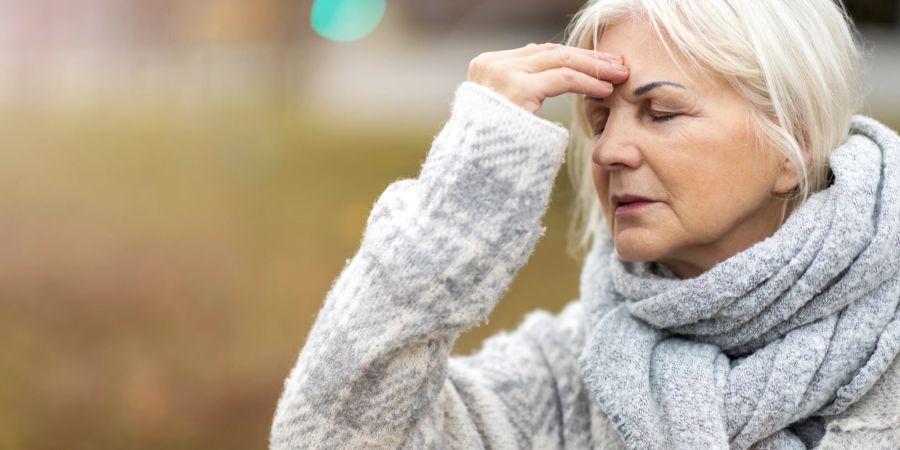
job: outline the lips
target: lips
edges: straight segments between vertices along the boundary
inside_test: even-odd
[[[655,202],[655,200],[640,196],[631,194],[626,194],[622,195],[615,195],[610,198],[615,208],[626,205],[634,203],[648,203]]]

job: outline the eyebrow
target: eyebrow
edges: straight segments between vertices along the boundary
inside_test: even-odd
[[[684,89],[684,86],[672,81],[654,81],[641,86],[637,88],[633,91],[633,96],[640,96],[646,93],[655,88],[663,86],[669,86]]]
[[[647,93],[649,91],[662,86],[669,86],[678,88],[685,89],[684,86],[678,83],[670,81],[655,81],[643,85],[637,88],[633,91],[633,95],[637,97]],[[603,102],[606,100],[603,98],[595,97],[586,95],[583,99],[587,100],[599,102]]]
[[[685,87],[673,81],[653,81],[637,88],[633,93],[635,97],[639,97],[661,86],[669,86],[676,87],[680,89],[685,89]],[[602,103],[606,101],[606,98],[596,97],[592,97],[589,95],[585,95],[584,99]]]

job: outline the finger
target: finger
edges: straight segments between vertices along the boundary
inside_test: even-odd
[[[601,59],[621,62],[621,56],[611,53],[598,51],[593,49],[587,49],[552,43],[545,43],[539,44],[531,43],[526,46],[514,49],[495,52],[497,55],[505,59],[510,58],[530,56],[537,53],[549,51],[556,51],[559,49],[564,49]]]
[[[572,51],[568,48],[563,47],[554,50],[541,52],[522,58],[525,65],[524,69],[530,73],[534,73],[562,67],[567,67],[597,78],[609,81],[615,84],[623,82],[628,78],[628,69],[624,65],[606,60],[600,60],[582,53]]]
[[[544,86],[544,90],[543,94],[547,97],[553,97],[567,93],[576,93],[599,98],[604,98],[609,96],[613,90],[613,86],[610,82],[596,78],[585,73],[568,67],[560,67],[529,75],[535,78],[536,83]]]

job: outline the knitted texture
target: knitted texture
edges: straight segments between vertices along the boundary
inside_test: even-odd
[[[531,406],[556,402],[547,371],[535,372],[515,368],[545,366],[539,352],[509,348],[505,357],[502,341],[479,357],[456,363],[456,382],[444,383],[448,376],[448,357],[458,333],[484,321],[528,257],[544,229],[540,220],[547,207],[555,176],[564,159],[569,134],[565,128],[534,116],[486,88],[468,82],[458,89],[449,121],[435,140],[417,179],[395,181],[383,192],[371,211],[360,248],[332,286],[287,383],[276,413],[271,442],[273,448],[319,448],[426,447],[478,448],[484,442],[496,448],[528,447],[535,422],[545,415]],[[545,386],[534,393],[521,389],[529,384]]]
[[[681,280],[656,263],[627,263],[620,260],[609,240],[599,240],[587,259],[582,277],[581,299],[590,310],[591,335],[583,357],[584,378],[630,448],[746,449],[757,443],[776,449],[804,449],[817,442],[815,424],[824,433],[822,422],[814,417],[838,414],[857,401],[882,377],[900,348],[900,137],[871,118],[855,117],[850,138],[829,157],[834,183],[811,196],[774,235],[731,257],[696,278]],[[801,435],[787,428],[802,425]]]
[[[572,301],[557,315],[535,310],[514,332],[503,332],[486,340],[481,350],[472,356],[449,356],[459,333],[485,320],[545,231],[540,221],[547,208],[554,178],[562,163],[569,135],[563,127],[535,116],[487,88],[466,81],[456,91],[450,118],[434,141],[417,179],[393,181],[373,205],[359,249],[332,285],[296,363],[286,380],[270,432],[271,449],[368,449],[372,448],[447,449],[625,449],[625,444],[584,381],[579,358],[589,338],[588,312],[581,301]],[[822,441],[839,448],[878,448],[899,422],[889,410],[897,405],[868,395],[839,416],[842,422],[828,429]],[[900,394],[900,373],[887,388],[880,381],[871,391]]]

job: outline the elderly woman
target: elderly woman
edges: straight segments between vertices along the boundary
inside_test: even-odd
[[[569,28],[568,45],[545,44],[482,54],[471,62],[468,80],[457,89],[450,119],[435,140],[417,179],[394,181],[374,204],[360,247],[333,285],[280,398],[271,435],[272,448],[546,448],[713,449],[898,448],[900,444],[900,367],[894,361],[900,346],[900,137],[876,121],[854,114],[860,105],[860,53],[845,12],[830,0],[595,0],[585,6]],[[516,331],[493,337],[472,357],[448,356],[459,333],[486,319],[544,230],[540,222],[571,135],[576,144],[569,153],[579,193],[578,229],[587,253],[580,279],[581,296],[556,315],[534,311]],[[546,97],[576,93],[577,114],[572,132],[534,115]]]

